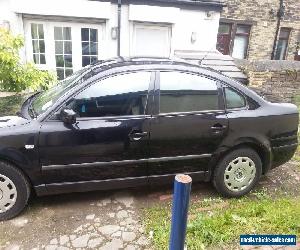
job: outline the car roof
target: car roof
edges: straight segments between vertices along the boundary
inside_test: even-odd
[[[204,69],[220,75],[225,76],[221,72],[216,70],[209,67],[186,61],[186,60],[176,57],[157,57],[145,56],[127,57],[123,57],[119,56],[121,57],[116,57],[105,60],[100,60],[91,65],[92,70],[97,72],[98,73],[99,71],[103,71],[116,67],[128,66],[133,65],[149,65],[153,64],[166,65],[178,65],[197,68],[202,69]]]

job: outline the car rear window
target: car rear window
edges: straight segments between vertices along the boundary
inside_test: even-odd
[[[216,82],[203,76],[188,73],[176,72],[161,72],[160,77],[160,113],[188,112],[196,111],[217,110],[219,109],[218,96],[218,88]]]
[[[246,106],[246,101],[244,97],[239,93],[231,88],[226,87],[225,90],[226,103],[226,107],[229,109],[240,108],[242,108]]]

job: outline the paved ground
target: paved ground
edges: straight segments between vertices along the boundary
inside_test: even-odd
[[[75,249],[85,249],[89,248],[114,250],[115,249],[152,249],[151,240],[144,232],[141,216],[143,208],[159,203],[164,204],[171,200],[172,189],[169,187],[160,187],[156,189],[150,189],[149,187],[122,191],[108,191],[73,194],[35,198],[30,203],[30,205],[22,215],[12,220],[0,223],[0,249]],[[259,187],[264,187],[273,192],[277,192],[279,189],[284,192],[300,193],[300,169],[297,163],[289,163],[273,171],[261,180]],[[204,183],[193,185],[192,200],[197,200],[209,196],[218,196],[210,184]]]

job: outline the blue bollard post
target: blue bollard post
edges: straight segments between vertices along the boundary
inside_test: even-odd
[[[173,199],[172,218],[170,238],[170,250],[183,250],[184,248],[186,233],[187,223],[187,219],[189,204],[192,180],[191,176],[180,174],[176,175],[174,183],[174,194]]]

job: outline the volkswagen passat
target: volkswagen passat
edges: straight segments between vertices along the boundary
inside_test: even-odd
[[[49,90],[33,95],[26,100],[17,116],[0,117],[0,220],[12,218],[23,210],[31,193],[42,195],[119,188],[142,185],[172,182],[176,173],[185,173],[190,175],[194,181],[212,181],[217,191],[226,196],[239,197],[249,192],[266,172],[288,161],[293,155],[297,146],[298,112],[295,105],[268,102],[246,87],[213,70],[184,62],[156,58],[118,58],[100,62],[82,69]]]

